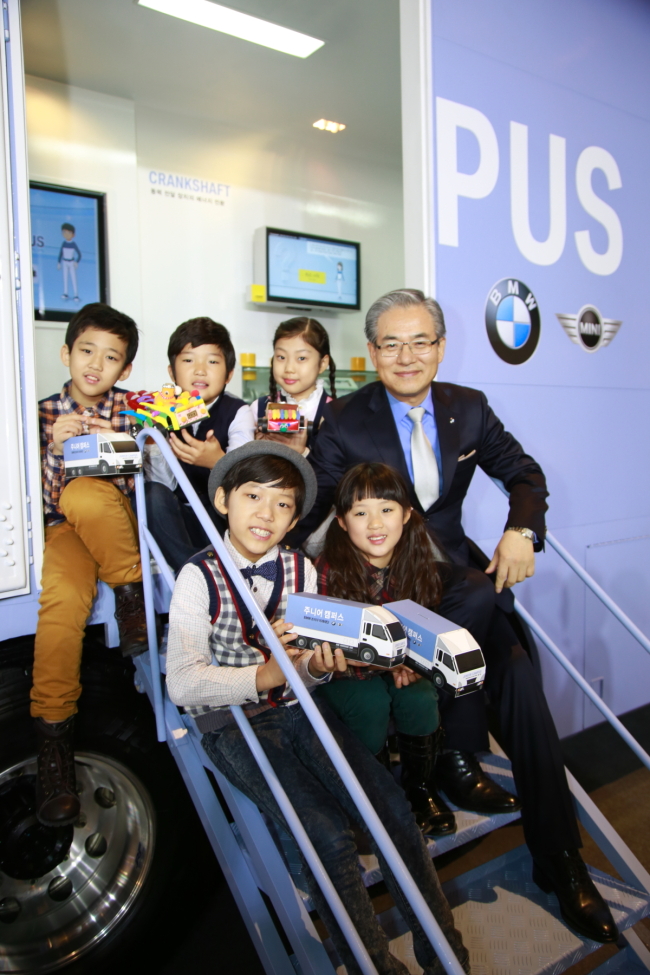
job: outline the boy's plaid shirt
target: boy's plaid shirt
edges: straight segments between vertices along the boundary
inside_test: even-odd
[[[366,563],[366,569],[368,577],[368,588],[369,602],[379,605],[385,602],[389,602],[394,599],[389,590],[390,565],[383,569],[377,568]],[[349,664],[346,672],[333,672],[332,679],[368,680],[376,675],[377,671],[369,668],[359,667]],[[330,571],[330,566],[320,555],[315,562],[317,573],[317,585],[319,594],[328,595],[328,578]]]
[[[84,417],[98,416],[111,421],[113,429],[117,432],[130,432],[132,421],[130,417],[121,415],[119,411],[129,409],[126,399],[126,391],[114,386],[93,408],[82,407],[70,395],[70,381],[64,385],[61,393],[45,399],[39,402],[40,447],[43,484],[43,495],[45,522],[48,527],[64,522],[65,518],[59,507],[59,500],[66,483],[64,461],[63,456],[56,456],[53,452],[53,425],[61,415],[74,414]],[[134,493],[134,478],[117,476],[110,479],[130,499]]]

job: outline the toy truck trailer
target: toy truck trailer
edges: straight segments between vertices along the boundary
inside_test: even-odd
[[[71,438],[64,442],[64,462],[66,477],[120,475],[136,473],[142,469],[142,457],[136,443],[129,434],[109,431],[98,434],[88,434]]]
[[[311,430],[312,425],[311,421],[307,421],[297,405],[278,402],[269,402],[266,409],[264,416],[259,419],[257,427],[260,433],[297,433]]]
[[[485,677],[485,663],[481,649],[467,629],[456,627],[453,623],[410,600],[402,600],[386,604],[384,608],[392,613],[404,627],[408,642],[406,664],[414,670],[431,680],[440,689],[444,689],[456,697],[471,693],[482,688]]]
[[[285,617],[292,624],[297,635],[294,643],[301,648],[314,647],[326,640],[334,647],[340,647],[350,662],[359,661],[389,669],[403,663],[407,644],[406,636],[402,625],[394,615],[383,607],[308,593],[289,594]]]

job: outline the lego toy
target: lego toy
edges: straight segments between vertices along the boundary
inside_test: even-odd
[[[294,404],[275,402],[269,402],[264,416],[258,422],[258,431],[262,433],[297,433],[305,431],[309,432],[312,425],[301,412],[298,405]]]
[[[469,632],[410,600],[403,600],[379,606],[308,593],[289,594],[285,616],[294,626],[296,647],[311,648],[326,640],[333,646],[342,648],[345,658],[352,663],[361,661],[384,669],[390,669],[403,663],[454,696],[461,696],[482,688],[485,677],[485,663],[481,649]]]
[[[126,398],[130,409],[122,411],[123,414],[133,417],[136,424],[143,427],[156,425],[166,432],[175,431],[200,421],[209,416],[208,410],[198,391],[183,391],[172,383],[165,383],[159,391],[149,392],[142,390],[136,393],[128,392]]]
[[[83,476],[109,476],[133,474],[142,470],[142,457],[135,441],[129,434],[105,430],[100,433],[86,434],[70,438],[63,443],[65,473],[67,478]]]

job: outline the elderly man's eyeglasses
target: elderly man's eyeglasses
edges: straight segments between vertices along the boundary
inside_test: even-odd
[[[431,340],[418,339],[408,342],[387,341],[380,344],[374,343],[381,357],[389,359],[398,357],[401,353],[404,347],[407,346],[412,354],[419,357],[423,357],[430,353],[432,349],[441,339]]]

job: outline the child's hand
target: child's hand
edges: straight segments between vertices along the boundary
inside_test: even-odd
[[[84,433],[84,423],[81,417],[76,414],[65,414],[58,417],[53,426],[52,435],[53,453],[58,456],[63,455],[63,445],[65,441],[73,437],[79,436]]]
[[[275,657],[271,656],[269,661],[257,668],[256,685],[258,692],[268,690],[286,683],[286,679]],[[305,652],[296,647],[288,646],[295,637],[295,633],[290,632],[293,628],[293,624],[287,622],[283,619],[278,619],[272,622],[272,628],[292,660]]]
[[[271,624],[272,628],[282,644],[286,649],[288,645],[292,643],[296,636],[294,629],[294,624],[287,622],[282,618],[272,620]]]
[[[404,665],[399,665],[391,671],[395,686],[399,688],[405,687],[422,679],[420,676]]]
[[[97,432],[104,429],[113,430],[111,421],[100,417],[89,417],[87,421],[88,428],[90,433]]]
[[[320,647],[315,648],[308,665],[308,670],[311,676],[315,678],[334,671],[345,672],[348,666],[348,662],[345,658],[341,648],[336,648],[332,650],[328,642],[324,642]]]
[[[186,463],[211,469],[225,453],[222,448],[213,431],[209,429],[204,442],[195,438],[184,428],[179,433],[172,433],[169,439],[170,445],[176,457]]]

